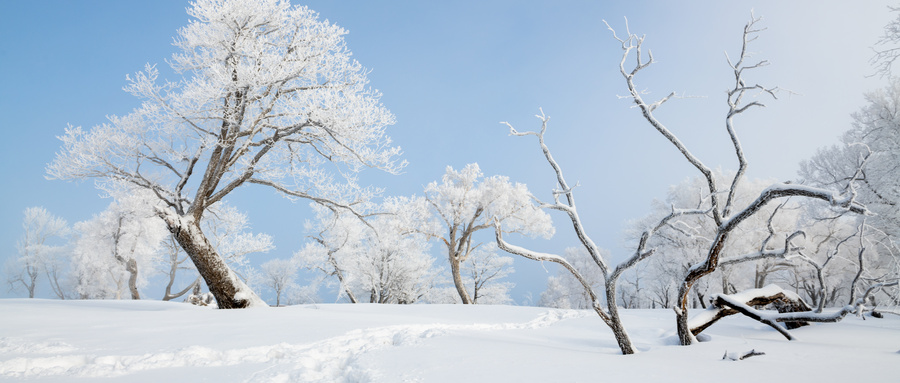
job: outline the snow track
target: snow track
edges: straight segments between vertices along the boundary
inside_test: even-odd
[[[391,347],[403,347],[414,346],[430,338],[466,331],[481,332],[545,328],[563,320],[584,317],[588,312],[554,310],[541,313],[534,319],[523,323],[428,324],[399,325],[353,330],[338,336],[303,344],[280,343],[276,344],[224,350],[201,346],[190,346],[171,351],[164,351],[139,355],[102,355],[79,353],[79,349],[62,342],[46,342],[33,345],[16,338],[0,338],[0,355],[21,354],[29,355],[0,361],[0,376],[8,378],[66,376],[89,378],[121,376],[149,370],[180,367],[208,367],[259,364],[259,368],[243,381],[250,382],[347,382],[368,381],[377,372],[357,365],[358,358],[367,353]]]

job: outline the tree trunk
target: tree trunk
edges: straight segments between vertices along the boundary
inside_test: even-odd
[[[141,300],[140,295],[136,285],[138,274],[138,269],[136,261],[132,258],[128,260],[126,266],[126,271],[129,272],[129,287],[131,294],[131,298],[134,300]]]
[[[460,262],[457,257],[451,254],[449,260],[451,267],[451,271],[454,284],[463,304],[473,304],[473,302],[466,290],[461,276],[460,269]]]
[[[226,309],[256,307],[267,307],[268,305],[263,301],[247,286],[238,278],[208,241],[198,224],[192,216],[179,216],[171,212],[161,211],[160,214],[177,241],[191,259],[211,292],[216,299],[219,308]]]
[[[606,286],[607,306],[609,313],[609,319],[608,324],[616,339],[618,345],[623,355],[633,355],[636,351],[619,315],[615,297],[616,291],[616,283],[618,278],[607,278]]]

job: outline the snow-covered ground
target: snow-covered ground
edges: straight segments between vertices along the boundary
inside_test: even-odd
[[[620,356],[612,335],[593,312],[507,306],[326,304],[250,310],[217,310],[176,303],[153,301],[73,301],[10,299],[0,301],[0,381],[69,382],[469,382],[576,382],[617,381],[649,382],[760,381],[825,382],[851,380],[895,381],[900,373],[900,316],[889,315],[882,319],[849,317],[837,324],[819,324],[792,331],[799,340],[789,342],[771,328],[738,316],[726,318],[705,331],[712,339],[693,347],[674,346],[673,313],[668,310],[625,310],[624,317],[630,333],[641,352],[632,356]],[[738,361],[722,360],[725,353],[743,353],[752,349],[766,354]]]

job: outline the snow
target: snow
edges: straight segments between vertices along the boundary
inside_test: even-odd
[[[801,340],[790,342],[767,326],[737,315],[724,319],[705,331],[710,340],[690,347],[677,346],[672,310],[622,310],[623,318],[640,353],[630,356],[620,356],[613,336],[593,312],[515,306],[326,304],[284,307],[267,310],[219,310],[172,302],[148,301],[66,301],[31,299],[0,299],[0,381],[63,382],[153,382],[162,381],[271,382],[509,382],[581,382],[602,380],[657,381],[757,381],[765,376],[801,382],[830,381],[858,378],[860,370],[873,379],[895,377],[900,339],[900,315],[886,315],[884,319],[847,317],[840,323],[818,324],[791,331]],[[766,354],[735,361],[722,356],[740,356],[752,350]]]

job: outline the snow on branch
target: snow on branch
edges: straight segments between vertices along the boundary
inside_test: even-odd
[[[541,114],[535,116],[542,121],[540,132],[529,132],[519,133],[509,122],[500,122],[510,127],[510,134],[517,136],[533,135],[537,137],[544,156],[553,169],[557,179],[558,184],[558,188],[553,191],[555,204],[542,204],[541,208],[548,208],[561,211],[568,215],[578,238],[589,253],[594,261],[600,268],[603,275],[606,276],[609,272],[609,266],[606,261],[600,255],[599,249],[593,241],[586,233],[579,215],[575,207],[574,188],[569,186],[563,174],[561,167],[552,155],[549,148],[546,144],[544,138],[550,118],[541,110]],[[567,198],[565,203],[560,202],[559,197],[564,194]]]
[[[832,206],[843,208],[851,212],[863,215],[870,214],[865,206],[855,201],[852,193],[848,195],[838,195],[834,192],[829,190],[809,186],[786,183],[776,183],[762,191],[755,201],[752,202],[743,209],[722,223],[722,230],[730,230],[747,218],[754,214],[771,201],[779,198],[795,196],[801,196],[824,201],[828,203]]]

